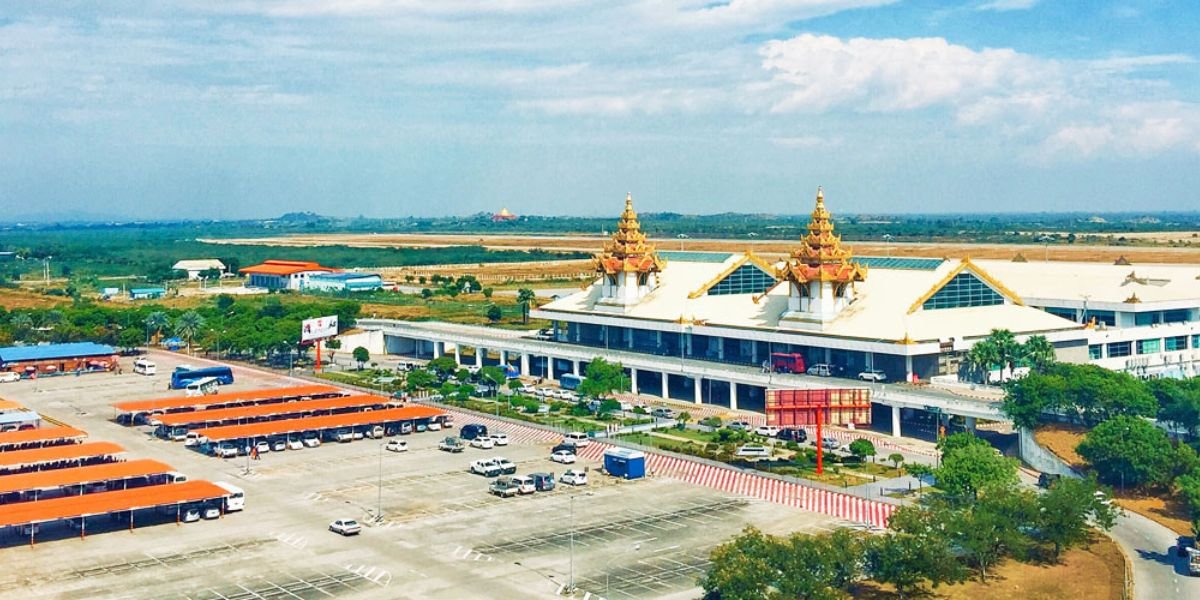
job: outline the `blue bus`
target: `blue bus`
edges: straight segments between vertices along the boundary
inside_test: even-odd
[[[560,376],[560,388],[568,390],[576,390],[585,378],[574,374],[567,373]]]
[[[178,368],[172,373],[171,380],[171,389],[182,389],[187,387],[190,383],[203,378],[215,378],[220,385],[228,385],[234,383],[234,378],[230,367],[215,367],[200,368],[182,367]]]

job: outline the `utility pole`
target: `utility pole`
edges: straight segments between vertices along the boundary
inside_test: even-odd
[[[567,586],[565,592],[568,594],[573,594],[575,590],[574,561],[574,549],[575,529],[574,510],[575,496],[573,493],[570,498],[570,532],[569,577]]]

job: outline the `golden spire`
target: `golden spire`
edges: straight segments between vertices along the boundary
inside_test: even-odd
[[[666,262],[656,255],[655,246],[646,242],[646,235],[642,232],[633,203],[631,193],[627,193],[624,209],[619,218],[617,230],[604,245],[604,251],[596,256],[594,260],[596,270],[609,274],[625,271],[644,273],[661,271]]]
[[[807,229],[808,233],[802,238],[800,247],[791,253],[791,258],[778,275],[783,278],[799,283],[817,280],[844,283],[865,280],[866,268],[856,262],[852,262],[852,251],[841,247],[840,236],[834,234],[834,226],[830,212],[825,207],[822,187],[818,187],[815,206]]]

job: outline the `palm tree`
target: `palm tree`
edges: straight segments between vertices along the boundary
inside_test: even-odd
[[[1055,350],[1053,346],[1044,336],[1036,335],[1029,338],[1021,347],[1021,357],[1023,362],[1035,370],[1042,371],[1056,359]]]
[[[148,340],[150,336],[151,331],[155,339],[161,336],[162,331],[170,325],[170,320],[166,313],[159,310],[148,315],[144,321],[145,326],[148,331]]]
[[[187,340],[189,351],[191,355],[192,343],[193,339],[203,330],[206,324],[205,320],[201,315],[194,311],[189,311],[182,314],[176,319],[175,326],[176,333]]]
[[[534,300],[536,296],[534,290],[527,288],[519,288],[517,295],[517,302],[522,304],[523,314],[523,323],[528,324],[529,307],[530,303]]]
[[[994,329],[987,339],[995,345],[998,361],[1003,373],[1007,369],[1010,374],[1017,360],[1022,353],[1021,345],[1016,339],[1014,334],[1009,329]]]
[[[964,359],[962,368],[966,373],[967,379],[976,383],[987,383],[988,375],[994,365],[1000,361],[997,345],[989,338],[978,342],[973,346]]]
[[[34,326],[33,320],[28,313],[21,312],[12,316],[10,320],[10,325],[14,334],[14,338],[20,341],[25,341]]]

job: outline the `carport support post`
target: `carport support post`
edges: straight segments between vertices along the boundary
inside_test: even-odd
[[[478,368],[482,368],[483,364],[483,356],[487,349],[480,347],[475,347],[475,366]]]
[[[639,394],[638,387],[638,369],[630,367],[630,371],[631,393],[635,396]]]
[[[702,378],[698,376],[693,378],[694,398],[694,404],[700,405],[703,401],[702,396]]]
[[[738,410],[738,385],[735,381],[730,381],[730,410]]]
[[[894,437],[901,437],[901,411],[900,406],[896,405],[891,407],[892,435]]]
[[[669,376],[668,372],[664,371],[661,373],[662,383],[662,399],[669,399]]]
[[[522,353],[520,356],[520,374],[523,376],[530,376],[530,359],[528,353]]]

